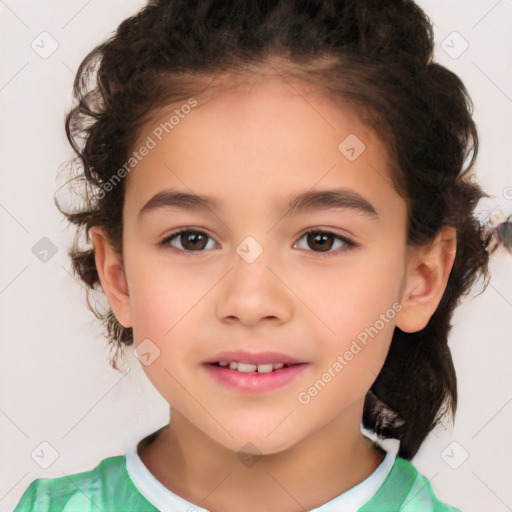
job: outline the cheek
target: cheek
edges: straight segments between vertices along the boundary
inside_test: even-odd
[[[386,257],[382,251],[367,251],[359,255],[355,253],[345,260],[341,258],[338,267],[301,269],[301,279],[297,286],[298,294],[311,311],[325,326],[326,338],[334,340],[341,346],[375,324],[380,331],[392,331],[397,311],[401,308],[398,302],[399,292],[403,277],[403,264],[398,252],[391,253]],[[383,326],[382,316],[386,317]]]
[[[190,292],[185,283],[174,280],[172,287],[166,286],[165,279],[155,279],[154,273],[148,273],[146,277],[142,276],[138,286],[133,285],[135,299],[132,303],[134,340],[136,345],[140,343],[140,347],[147,346],[153,358],[149,364],[144,364],[143,358],[139,358],[144,372],[153,385],[168,403],[181,405],[183,390],[179,383],[185,382],[187,375],[185,362],[191,359],[194,363],[198,362],[193,357],[195,351],[193,341],[196,337],[191,312],[198,299],[194,293]]]
[[[311,414],[328,417],[337,416],[337,411],[346,409],[356,402],[362,406],[365,396],[381,370],[387,356],[394,330],[395,317],[397,313],[396,306],[384,310],[383,316],[375,320],[367,321],[361,318],[353,318],[340,315],[336,325],[337,331],[336,336],[324,336],[319,343],[321,347],[316,369],[310,380],[297,396],[298,403],[305,407],[301,408],[304,420]]]
[[[202,306],[201,301],[211,285],[198,283],[194,284],[189,274],[177,271],[156,261],[151,264],[132,262],[131,289],[130,289],[134,339],[136,345],[150,339],[149,347],[158,357],[153,364],[143,367],[148,377],[159,390],[173,390],[177,385],[174,378],[181,382],[185,360],[197,364],[201,346],[197,345],[198,333],[197,315]]]
[[[204,291],[195,288],[190,281],[190,277],[183,272],[179,272],[168,265],[163,257],[153,258],[149,257],[145,258],[142,253],[126,262],[129,279],[130,304],[132,313],[134,334],[139,339],[152,336],[164,342],[172,333],[174,326],[179,325],[180,319],[187,315]]]

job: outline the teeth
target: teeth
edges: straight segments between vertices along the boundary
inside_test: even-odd
[[[219,361],[218,365],[222,367],[228,367],[232,370],[237,370],[243,373],[252,373],[257,371],[259,373],[269,373],[275,370],[278,370],[284,367],[284,363],[275,363],[255,364],[245,363],[233,361]]]
[[[236,369],[240,372],[247,373],[251,372],[255,372],[258,367],[258,365],[243,363],[239,362],[235,368],[230,364],[230,369]]]
[[[259,373],[269,373],[273,371],[273,364],[271,363],[267,363],[269,364],[261,364],[257,365],[258,374]]]

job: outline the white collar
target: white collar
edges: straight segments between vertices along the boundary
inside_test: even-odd
[[[193,510],[197,512],[209,512],[208,510],[191,503],[172,492],[156,479],[144,464],[137,453],[137,448],[139,440],[126,451],[126,469],[135,486],[141,494],[161,512],[189,512]],[[387,452],[386,456],[376,470],[365,480],[349,490],[325,504],[310,512],[355,512],[363,505],[370,500],[386,479],[395,461],[399,444],[398,440],[386,440],[387,443],[378,442]],[[364,435],[376,440],[374,434],[361,428]]]

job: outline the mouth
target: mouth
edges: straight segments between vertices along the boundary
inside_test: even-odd
[[[240,392],[257,392],[270,391],[285,385],[299,377],[309,364],[283,354],[271,353],[250,354],[250,353],[231,352],[220,354],[203,364],[213,381],[229,389]]]

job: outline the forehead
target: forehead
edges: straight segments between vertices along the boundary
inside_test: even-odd
[[[141,147],[151,138],[154,146],[129,175],[127,198],[141,208],[150,197],[164,188],[181,187],[189,191],[221,198],[227,196],[241,203],[250,199],[260,202],[269,197],[275,203],[280,197],[292,195],[294,190],[302,192],[317,185],[324,187],[341,185],[355,188],[377,196],[386,188],[389,194],[396,194],[391,183],[389,167],[389,156],[384,145],[372,130],[362,122],[353,106],[343,101],[336,102],[310,83],[268,77],[240,83],[222,90],[216,88],[194,98],[195,106],[189,108],[190,101],[184,100],[154,111],[150,120],[142,128],[134,149]]]

